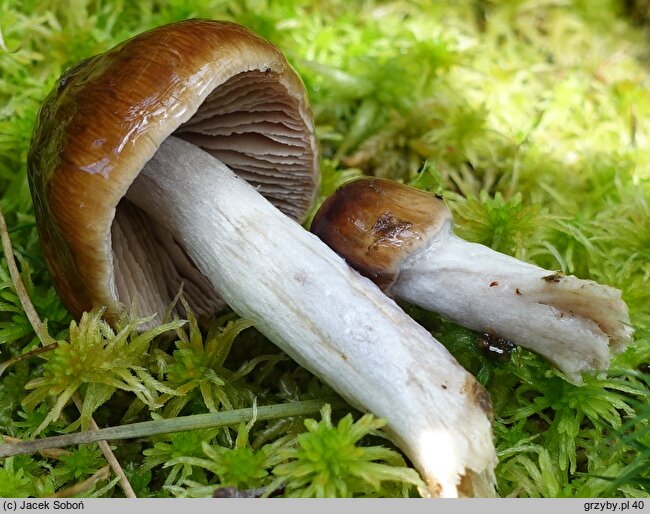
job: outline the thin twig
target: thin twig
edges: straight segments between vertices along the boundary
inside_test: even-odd
[[[21,277],[17,267],[13,252],[12,244],[9,235],[5,219],[0,207],[0,235],[9,273],[23,309],[36,334],[43,345],[47,344],[42,337],[42,322],[32,303]]]
[[[98,444],[108,463],[119,478],[119,483],[127,498],[137,498],[137,497],[123,469],[106,441],[98,441]],[[82,411],[83,403],[78,393],[73,394],[73,400],[80,413]],[[92,416],[90,422],[91,429],[97,431],[99,427]]]
[[[47,343],[43,337],[43,324],[38,314],[35,309],[23,282],[17,267],[9,234],[5,219],[1,207],[0,210],[0,237],[2,240],[2,245],[11,279],[24,311],[31,325],[42,344],[47,347]],[[119,462],[107,443],[99,444],[102,453],[113,470],[120,479],[120,484],[126,496],[136,498],[135,494]],[[80,413],[81,411],[81,402],[78,397],[74,399]],[[94,428],[98,428],[93,418],[91,416],[91,423]]]
[[[165,419],[123,425],[96,430],[90,430],[59,436],[55,436],[12,444],[0,444],[0,458],[23,454],[30,454],[47,449],[104,441],[146,437],[154,435],[235,425],[244,422],[248,422],[255,416],[258,421],[311,414],[316,413],[323,407],[324,402],[320,400],[310,400],[289,403],[186,416],[177,418]]]
[[[4,362],[0,365],[0,376],[10,367],[22,361],[41,354],[55,349],[58,347],[58,343],[51,343],[44,346],[35,348],[30,351],[15,357]]]

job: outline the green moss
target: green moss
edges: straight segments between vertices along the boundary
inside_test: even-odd
[[[30,410],[53,397],[57,398],[55,405],[33,433],[38,434],[52,421],[58,419],[63,409],[76,392],[83,386],[84,394],[80,420],[83,427],[87,429],[93,412],[103,404],[119,389],[132,392],[139,400],[153,408],[158,406],[158,396],[162,391],[169,394],[170,390],[154,379],[142,365],[152,339],[161,334],[179,327],[183,322],[173,322],[139,333],[135,331],[137,326],[150,320],[125,318],[119,321],[115,332],[102,318],[103,311],[98,310],[90,313],[84,313],[79,323],[71,322],[69,341],[55,341],[45,334],[49,344],[57,343],[57,347],[45,355],[46,362],[43,367],[43,375],[26,383],[25,388],[32,391],[22,402],[26,409]]]
[[[365,436],[382,427],[384,422],[375,419],[369,413],[355,422],[349,413],[335,425],[331,422],[331,409],[327,405],[321,412],[322,420],[318,422],[312,419],[304,421],[308,432],[298,435],[295,447],[284,450],[280,455],[289,462],[280,464],[274,468],[273,473],[285,487],[287,495],[291,497],[332,497],[381,496],[382,485],[383,481],[402,483],[402,495],[408,495],[408,485],[425,486],[414,470],[403,467],[404,462],[401,456],[393,450],[377,446],[370,447],[358,445],[359,441]]]
[[[570,384],[544,360],[519,348],[506,363],[489,360],[476,345],[479,335],[407,306],[408,312],[444,343],[488,387],[494,403],[499,493],[514,496],[648,496],[650,313],[650,57],[644,0],[505,1],[477,0],[473,2],[369,0],[352,10],[348,1],[183,0],[79,0],[70,4],[53,0],[0,0],[0,199],[28,290],[60,349],[11,367],[0,378],[0,428],[16,437],[75,428],[78,415],[67,402],[74,390],[84,393],[84,424],[92,413],[106,424],[214,410],[312,398],[338,401],[329,388],[281,354],[245,322],[231,317],[204,328],[194,319],[171,340],[137,339],[130,330],[113,332],[92,313],[73,326],[52,287],[40,250],[25,173],[26,154],[38,106],[61,72],[80,59],[102,51],[136,33],[167,22],[197,15],[242,22],[279,46],[302,76],[312,101],[323,158],[320,201],[343,182],[362,173],[391,177],[443,195],[453,210],[459,234],[529,261],[621,288],[630,310],[637,340],[627,351],[615,357],[609,373],[587,378],[582,388]],[[336,425],[325,412],[321,422],[286,418],[232,430],[193,433],[118,444],[117,452],[141,496],[210,495],[217,483],[255,489],[281,478],[287,495],[411,495],[414,481],[389,444],[358,468],[343,458],[374,442],[380,422],[364,416],[354,423],[343,407]],[[39,455],[6,459],[0,465],[0,496],[42,496],[77,483],[100,465],[93,450],[75,450],[70,458],[57,461]],[[0,266],[0,356],[3,361],[32,349],[38,342],[21,308],[2,259]],[[99,494],[120,494],[109,484]]]

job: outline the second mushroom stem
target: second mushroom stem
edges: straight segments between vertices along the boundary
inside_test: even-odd
[[[610,361],[610,346],[615,349],[630,337],[629,320],[618,290],[589,281],[547,270],[500,253],[482,245],[466,241],[455,235],[448,224],[439,233],[434,243],[406,259],[402,264],[400,274],[390,290],[396,298],[419,305],[472,329],[496,334],[541,354],[552,362],[576,383],[581,383],[581,372],[608,369]]]
[[[394,298],[411,303],[440,314],[464,326],[509,340],[545,356],[575,382],[580,384],[582,372],[608,369],[610,361],[610,350],[620,351],[632,338],[629,314],[619,290],[587,280],[544,269],[493,250],[489,247],[463,240],[454,233],[451,213],[442,200],[432,194],[385,179],[361,178],[346,183],[325,201],[313,219],[311,230],[365,275],[371,278]]]
[[[371,282],[357,274],[325,244],[283,214],[215,158],[183,140],[168,137],[129,190],[126,197],[168,228],[175,236],[198,267],[214,285],[233,310],[252,321],[256,328],[303,366],[319,376],[353,404],[386,419],[396,441],[420,469],[432,496],[494,495],[493,469],[497,461],[491,435],[489,396],[484,390],[427,331],[417,324]]]

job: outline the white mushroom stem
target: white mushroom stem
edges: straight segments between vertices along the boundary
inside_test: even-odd
[[[580,382],[580,371],[608,369],[610,360],[610,343],[615,351],[631,339],[632,333],[628,311],[619,290],[590,281],[546,270],[497,252],[483,245],[468,242],[458,237],[452,231],[449,222],[431,240],[401,263],[398,277],[390,290],[394,296],[440,314],[458,323],[473,329],[498,335],[541,354],[552,362],[575,382]]]
[[[298,362],[330,385],[353,404],[385,419],[397,442],[419,469],[433,496],[494,495],[493,469],[496,463],[489,416],[489,398],[483,389],[428,332],[417,324],[371,282],[359,275],[321,241],[281,213],[251,187],[212,156],[183,140],[168,138],[146,166],[127,194],[127,198],[165,225],[184,246],[188,255],[238,314],[253,321],[256,328]]]

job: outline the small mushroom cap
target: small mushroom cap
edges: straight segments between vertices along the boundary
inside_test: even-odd
[[[371,178],[359,178],[343,185],[323,203],[313,219],[310,230],[315,234],[363,275],[371,279],[383,290],[388,290],[398,276],[400,263],[415,251],[423,247],[445,227],[451,227],[451,213],[442,200],[434,195],[387,179]]]
[[[207,20],[188,20],[163,26],[134,37],[103,54],[86,59],[66,72],[43,103],[36,122],[28,159],[28,175],[43,252],[59,294],[74,315],[98,306],[108,306],[110,316],[116,314],[120,304],[139,303],[142,316],[163,310],[184,282],[189,303],[201,314],[213,314],[224,304],[177,244],[123,196],[163,140],[173,133],[207,150],[256,187],[284,213],[300,221],[310,207],[319,184],[318,155],[311,112],[301,80],[276,48],[244,27],[232,23]],[[161,282],[160,275],[172,277]]]

